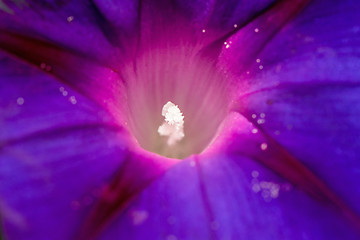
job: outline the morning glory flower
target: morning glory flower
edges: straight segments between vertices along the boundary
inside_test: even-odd
[[[360,178],[360,88],[360,2],[356,0],[331,1],[319,0],[244,0],[210,1],[164,0],[69,1],[0,1],[0,222],[2,238],[11,240],[72,239],[163,239],[167,240],[196,239],[317,239],[360,239],[360,189],[358,185]]]

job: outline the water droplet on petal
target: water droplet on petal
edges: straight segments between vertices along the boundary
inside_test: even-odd
[[[18,98],[17,99],[17,104],[19,105],[23,105],[24,103],[24,98],[20,97]]]
[[[257,122],[259,124],[264,124],[265,123],[265,119],[258,119]]]
[[[262,143],[260,147],[262,151],[263,150],[266,150],[268,147],[267,143]]]
[[[148,217],[149,215],[147,211],[135,210],[131,212],[132,223],[135,225],[139,225],[143,223]]]
[[[74,16],[69,16],[68,15],[67,20],[69,23],[73,21],[74,20]]]
[[[166,239],[167,240],[177,240],[177,237],[173,235],[168,235]]]
[[[74,97],[76,96],[71,96],[69,99],[69,100],[72,104],[76,104],[77,102],[76,98]]]

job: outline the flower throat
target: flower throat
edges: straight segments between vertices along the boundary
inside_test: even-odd
[[[126,87],[128,106],[128,127],[140,146],[146,150],[167,157],[181,159],[191,155],[201,153],[212,141],[220,124],[225,117],[228,104],[226,91],[227,87],[222,74],[217,71],[213,63],[197,55],[198,50],[186,46],[172,49],[164,48],[155,48],[136,58],[136,68],[132,65],[128,67],[125,76],[129,81]]]

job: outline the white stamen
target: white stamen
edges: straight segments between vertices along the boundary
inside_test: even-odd
[[[184,136],[184,117],[178,106],[169,101],[163,106],[162,110],[162,114],[165,118],[165,120],[163,124],[158,128],[158,133],[162,136],[168,136],[167,144],[172,145],[177,142],[181,140]]]

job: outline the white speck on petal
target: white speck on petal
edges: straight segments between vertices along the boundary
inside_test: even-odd
[[[263,150],[266,150],[268,147],[267,143],[262,143],[260,147],[262,151]]]
[[[265,123],[265,119],[258,119],[257,122],[259,124],[264,124]]]
[[[73,21],[74,20],[74,16],[69,16],[68,15],[67,20],[69,23]]]
[[[74,97],[76,96],[71,96],[69,99],[69,100],[72,104],[76,104],[77,102],[76,98]]]
[[[261,189],[259,184],[253,184],[252,187],[253,192],[258,193]]]
[[[139,225],[143,223],[148,217],[149,215],[147,211],[145,211],[135,210],[131,212],[131,216],[132,222],[134,225]]]
[[[258,171],[252,171],[252,173],[251,174],[253,178],[251,182],[251,188],[254,193],[260,193],[261,197],[263,198],[265,202],[269,202],[279,197],[280,191],[280,190],[287,191],[291,190],[291,185],[288,183],[282,184],[271,181],[261,181],[258,179],[259,175]]]
[[[23,105],[24,103],[24,98],[20,97],[18,98],[17,99],[17,104],[19,105]]]
[[[167,240],[177,240],[177,237],[173,235],[168,235],[166,239]]]

